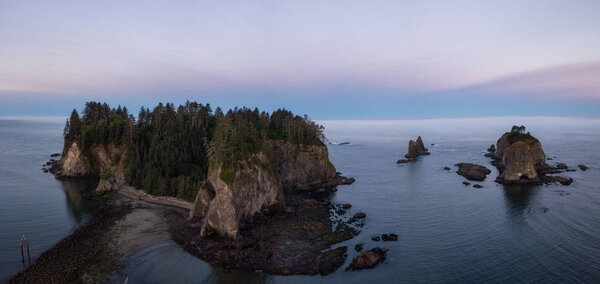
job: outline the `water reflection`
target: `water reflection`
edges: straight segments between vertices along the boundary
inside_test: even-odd
[[[66,180],[61,183],[66,196],[66,203],[69,214],[73,217],[76,222],[80,223],[95,213],[99,207],[98,202],[84,197],[85,193],[95,189],[97,182],[90,180],[82,179],[80,180],[75,179],[71,180]]]
[[[531,204],[535,199],[539,190],[539,186],[525,185],[504,185],[504,196],[505,204],[507,208],[507,213],[512,217],[516,215],[523,216],[527,215],[531,210]]]

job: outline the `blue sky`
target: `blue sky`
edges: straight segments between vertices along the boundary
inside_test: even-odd
[[[100,100],[137,109],[142,105],[150,106],[159,101],[182,102],[189,99],[226,107],[247,106],[270,110],[282,107],[317,118],[382,118],[523,115],[599,116],[600,109],[600,1],[540,1],[59,1],[0,1],[0,115],[63,115],[88,100]]]

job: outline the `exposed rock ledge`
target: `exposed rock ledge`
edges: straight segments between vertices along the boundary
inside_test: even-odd
[[[485,180],[486,176],[491,173],[491,171],[485,167],[483,166],[470,163],[460,163],[455,165],[459,167],[459,170],[456,172],[460,175],[468,179],[469,180],[481,181]]]

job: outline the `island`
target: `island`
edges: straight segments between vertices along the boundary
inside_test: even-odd
[[[364,219],[353,219],[349,222],[332,222],[330,212],[338,211],[342,214],[350,207],[330,203],[329,196],[338,185],[354,183],[354,179],[341,176],[329,159],[327,147],[324,143],[323,127],[304,116],[298,116],[289,111],[282,109],[269,113],[256,109],[234,108],[224,113],[219,107],[213,111],[210,105],[187,101],[184,105],[159,104],[151,110],[143,107],[136,118],[124,107],[110,108],[107,103],[87,102],[82,116],[74,109],[66,122],[64,130],[64,145],[60,160],[51,162],[50,170],[58,179],[89,178],[98,180],[96,192],[114,192],[136,199],[181,208],[189,213],[185,216],[169,215],[169,231],[173,240],[190,253],[212,264],[253,271],[260,270],[273,274],[329,274],[345,263],[347,247],[330,248],[335,244],[353,238],[364,224]],[[21,277],[29,271],[44,271],[33,267],[16,276]]]
[[[492,164],[498,168],[500,174],[496,180],[498,183],[510,185],[513,184],[534,184],[558,182],[564,185],[570,184],[573,180],[566,177],[547,175],[551,173],[557,173],[567,169],[566,165],[553,167],[546,163],[546,156],[540,141],[528,132],[525,132],[526,126],[518,126],[514,125],[510,131],[503,134],[501,138],[497,141],[495,149],[490,147],[488,156],[493,159]]]

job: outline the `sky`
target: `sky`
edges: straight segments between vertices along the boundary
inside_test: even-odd
[[[125,105],[132,109],[155,105],[158,101],[180,103],[193,100],[227,108],[235,106],[257,107],[271,111],[282,107],[320,119],[344,119],[495,116],[600,116],[600,1],[264,1],[0,1],[0,116],[29,115],[66,115],[74,108],[81,109],[85,101],[96,100]]]

